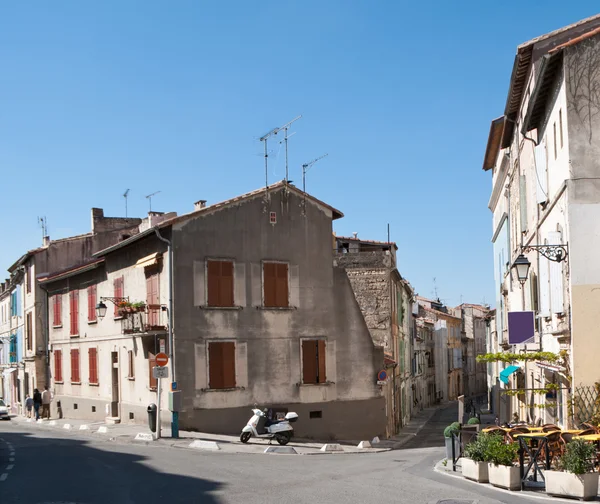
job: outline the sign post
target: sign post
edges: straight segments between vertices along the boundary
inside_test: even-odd
[[[161,353],[157,354],[155,358],[156,365],[153,369],[153,374],[157,381],[157,404],[156,435],[156,439],[159,439],[161,436],[161,384],[162,378],[168,378],[168,369],[166,366],[168,363],[168,357],[165,353]]]

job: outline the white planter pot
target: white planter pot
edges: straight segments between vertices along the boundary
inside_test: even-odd
[[[488,462],[476,462],[471,459],[467,458],[462,458],[461,461],[462,470],[462,474],[465,478],[476,481],[476,482],[487,483],[489,480]]]
[[[520,470],[518,466],[509,466],[495,465],[490,463],[488,468],[489,474],[489,481],[492,485],[511,490],[521,490]]]
[[[545,471],[544,475],[546,480],[546,493],[553,496],[565,496],[588,500],[596,497],[598,492],[598,487],[599,477],[598,473],[587,473],[580,475],[576,475],[572,473],[557,471]]]
[[[452,461],[452,438],[445,438],[446,458],[450,461]],[[457,437],[454,442],[455,446],[455,455],[458,456],[460,452],[460,443]]]

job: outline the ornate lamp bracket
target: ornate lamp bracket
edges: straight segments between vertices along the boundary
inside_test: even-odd
[[[535,250],[549,260],[556,262],[562,262],[566,260],[568,255],[568,245],[530,245],[528,246],[522,247],[522,252],[525,253]]]

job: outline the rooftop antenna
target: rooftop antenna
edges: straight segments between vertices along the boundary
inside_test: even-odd
[[[151,212],[152,210],[151,205],[152,197],[161,192],[162,191],[157,191],[149,195],[145,196],[149,201],[149,211]]]
[[[439,300],[438,295],[438,293],[436,281],[436,277],[434,277],[433,280],[434,292],[434,296],[435,300]]]
[[[127,202],[128,194],[130,190],[131,189],[127,189],[123,195],[123,196],[125,200],[125,216],[127,219],[128,213]]]
[[[311,167],[317,162],[322,159],[328,156],[328,153],[325,154],[311,161],[302,165],[302,189],[304,194],[302,203],[303,207],[303,213],[305,208],[306,194],[306,174]]]
[[[45,216],[43,217],[38,217],[38,225],[41,227],[42,231],[42,235],[43,241],[47,235],[47,220]]]
[[[275,128],[271,130],[260,138],[259,140],[264,143],[265,172],[265,179],[266,187],[268,187],[268,155],[267,142],[269,137],[276,135],[283,130],[285,131],[285,138],[284,138],[286,153],[286,183],[288,179],[288,150],[287,141],[290,136],[286,135],[290,125],[302,117],[301,115],[295,118],[287,123],[280,127]]]

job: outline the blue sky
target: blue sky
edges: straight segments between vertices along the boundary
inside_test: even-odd
[[[90,208],[101,207],[110,216],[124,215],[124,191],[129,188],[129,215],[142,216],[148,209],[147,194],[161,190],[153,200],[153,210],[189,212],[198,198],[215,202],[261,187],[264,180],[261,134],[301,114],[290,140],[291,179],[301,183],[301,164],[326,152],[330,154],[309,172],[307,190],[346,213],[335,225],[337,234],[359,233],[360,237],[385,241],[388,222],[392,239],[398,243],[399,269],[421,295],[432,296],[435,282],[439,297],[447,303],[494,301],[490,213],[487,207],[492,177],[480,169],[491,120],[503,112],[516,46],[526,40],[596,13],[596,2],[545,1],[543,10],[535,2],[507,1],[501,4],[478,1],[322,1],[130,1],[74,2],[5,2],[0,9],[0,188],[1,270],[5,269],[25,251],[42,243],[37,217],[45,215],[52,239],[90,231]],[[284,178],[283,150],[273,141],[269,181]]]

